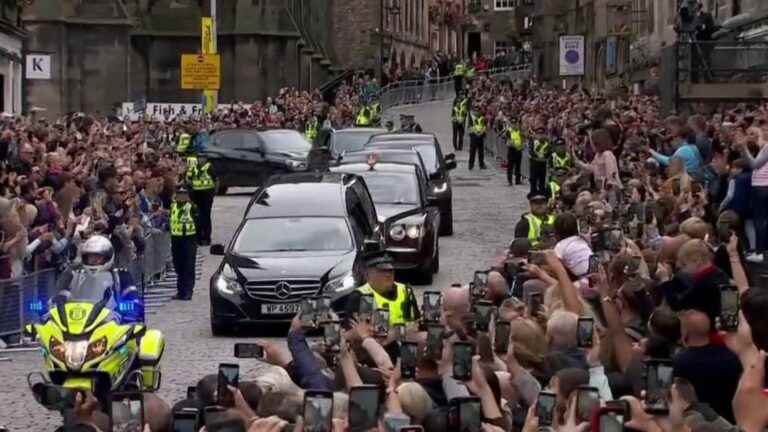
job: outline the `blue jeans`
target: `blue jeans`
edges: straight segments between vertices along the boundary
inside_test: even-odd
[[[768,186],[752,186],[752,206],[756,235],[756,252],[764,252],[768,251]]]

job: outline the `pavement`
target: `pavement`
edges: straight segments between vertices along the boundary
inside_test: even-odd
[[[512,238],[514,226],[527,207],[527,186],[507,187],[506,178],[494,160],[487,159],[488,170],[466,170],[468,155],[466,151],[457,154],[458,168],[452,173],[454,205],[454,236],[440,238],[440,270],[431,286],[417,286],[416,290],[441,289],[455,282],[468,283],[475,270],[488,268],[495,257],[505,249]],[[233,347],[235,343],[253,341],[257,334],[242,335],[238,337],[214,338],[210,330],[208,280],[219,264],[221,258],[210,256],[203,250],[202,273],[191,302],[170,302],[148,317],[148,326],[162,330],[166,339],[166,347],[162,362],[162,384],[158,395],[171,404],[184,397],[187,386],[192,385],[204,375],[216,372],[218,364],[234,362]],[[11,361],[0,361],[0,426],[5,426],[11,432],[27,430],[32,432],[52,430],[61,423],[59,414],[47,411],[35,402],[27,386],[26,377],[28,373],[42,370],[42,359],[38,351],[2,354]],[[396,118],[401,113],[414,114],[425,131],[437,132],[445,154],[451,152],[450,102],[436,102],[397,109],[387,113],[385,117]],[[252,190],[234,190],[226,197],[217,197],[214,204],[214,242],[227,244],[240,221]],[[249,370],[247,361],[241,361],[241,370]]]

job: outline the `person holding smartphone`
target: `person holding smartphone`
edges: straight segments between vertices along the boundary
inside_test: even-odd
[[[346,304],[347,317],[355,317],[359,310],[361,295],[374,295],[374,309],[389,309],[389,323],[390,327],[420,320],[420,313],[417,301],[410,286],[395,281],[394,259],[383,251],[378,251],[369,255],[366,260],[367,274],[367,282],[349,295]]]

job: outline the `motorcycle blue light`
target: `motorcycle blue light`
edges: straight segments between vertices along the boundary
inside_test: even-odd
[[[136,304],[133,302],[119,302],[117,306],[118,311],[122,313],[130,312],[134,312],[136,308]]]
[[[44,305],[42,301],[38,300],[36,301],[31,301],[28,306],[30,312],[42,312],[44,309]]]

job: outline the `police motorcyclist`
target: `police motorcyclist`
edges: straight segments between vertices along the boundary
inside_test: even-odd
[[[394,260],[383,251],[378,251],[369,255],[366,262],[367,268],[367,283],[354,291],[348,296],[345,310],[348,317],[355,317],[359,310],[361,295],[374,295],[375,308],[389,308],[389,326],[416,321],[420,318],[417,302],[410,286],[396,282],[394,278]]]
[[[113,268],[114,256],[114,249],[109,239],[100,235],[93,235],[82,244],[80,251],[81,265],[70,272],[65,272],[58,282],[60,290],[54,299],[54,303],[73,299],[91,301],[95,303],[103,300],[106,290],[111,290],[111,297],[105,306],[120,315],[123,322],[142,322],[144,318],[143,306],[140,293],[131,274],[126,269],[118,268]]]

